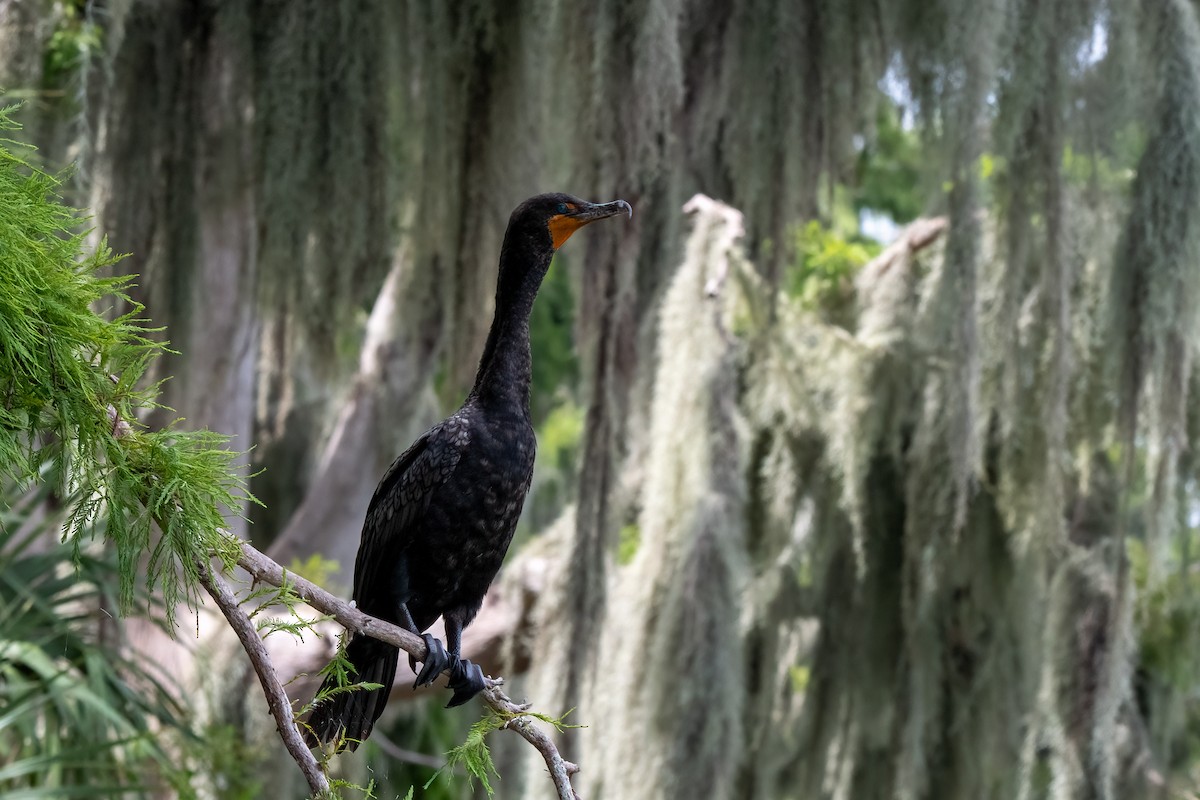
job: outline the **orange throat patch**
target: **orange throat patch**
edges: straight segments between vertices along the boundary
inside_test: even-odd
[[[552,237],[554,249],[558,249],[573,233],[585,224],[581,219],[560,213],[550,218],[547,225]]]

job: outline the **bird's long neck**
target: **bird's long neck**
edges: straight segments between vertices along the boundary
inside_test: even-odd
[[[529,322],[534,300],[552,253],[530,256],[516,251],[506,239],[501,258],[499,278],[497,286],[495,314],[478,370],[472,393],[485,405],[521,410],[527,414],[532,371]],[[538,262],[519,265],[514,262],[520,257]]]

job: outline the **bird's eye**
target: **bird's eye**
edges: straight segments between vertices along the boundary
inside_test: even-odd
[[[568,206],[564,203],[559,203],[557,207],[557,214],[564,214],[568,213]]]

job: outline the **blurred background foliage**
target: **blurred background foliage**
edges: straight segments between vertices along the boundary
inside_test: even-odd
[[[12,482],[5,482],[7,500],[0,527],[0,703],[0,738],[6,756],[0,770],[0,789],[6,797],[152,797],[173,786],[189,797],[188,765],[177,760],[179,749],[200,754],[204,749],[186,720],[187,712],[166,687],[172,681],[153,665],[132,657],[123,649],[117,619],[117,573],[115,560],[65,544],[54,543],[58,518],[40,513],[54,481],[47,481],[32,495],[16,491]],[[160,601],[144,593],[138,599],[139,613],[162,617]]]

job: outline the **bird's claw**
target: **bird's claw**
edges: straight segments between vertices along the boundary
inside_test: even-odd
[[[455,691],[446,708],[462,705],[486,688],[486,684],[482,670],[477,664],[465,659],[459,659],[451,668],[451,674],[448,686]]]
[[[422,686],[431,684],[443,671],[454,666],[458,658],[447,652],[443,644],[436,638],[429,634],[424,634],[422,638],[427,646],[427,655],[413,685],[414,689]]]
[[[427,648],[427,654],[414,683],[413,688],[431,684],[443,672],[448,670],[450,674],[449,687],[455,691],[446,708],[463,704],[485,689],[487,684],[481,668],[472,662],[447,651],[441,641],[429,634],[422,635]]]

